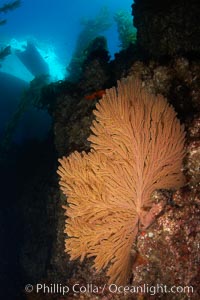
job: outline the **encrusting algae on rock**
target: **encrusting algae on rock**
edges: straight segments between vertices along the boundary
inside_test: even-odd
[[[148,227],[162,209],[161,203],[155,204],[151,195],[156,189],[173,189],[181,187],[184,183],[184,177],[181,171],[182,161],[185,154],[184,145],[185,137],[184,128],[180,123],[172,106],[161,96],[156,96],[149,94],[143,89],[140,80],[129,77],[118,82],[118,87],[109,89],[97,105],[94,114],[96,118],[91,127],[92,133],[88,139],[91,143],[91,149],[89,153],[79,153],[75,151],[70,156],[59,159],[60,165],[57,171],[61,178],[60,185],[62,190],[67,197],[66,216],[66,225],[65,232],[68,236],[66,240],[65,249],[72,259],[94,257],[94,267],[99,271],[106,268],[110,283],[125,284],[128,280],[132,264],[131,248],[137,235],[138,231]]]

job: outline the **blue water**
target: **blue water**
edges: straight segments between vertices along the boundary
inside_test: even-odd
[[[0,15],[0,19],[5,17],[7,21],[6,25],[0,27],[0,46],[11,45],[13,49],[17,49],[26,44],[27,40],[32,42],[37,46],[40,53],[45,59],[49,66],[50,72],[52,76],[52,80],[59,80],[64,78],[67,74],[66,68],[69,63],[76,45],[78,35],[82,29],[81,18],[95,18],[103,6],[107,6],[109,13],[109,20],[112,25],[108,30],[102,33],[107,39],[109,53],[113,59],[114,53],[118,52],[120,43],[118,36],[116,24],[113,18],[114,14],[122,9],[131,12],[131,6],[134,0],[123,0],[123,1],[109,0],[23,0],[21,7],[7,13]],[[23,69],[23,65],[11,59],[12,55],[7,61],[3,62],[0,71],[4,70],[15,77],[20,79],[20,85],[24,86],[11,93],[5,90],[10,88],[10,83],[7,81],[3,83],[4,91],[0,90],[0,135],[6,123],[11,118],[20,100],[21,94],[29,81],[34,78],[33,74]],[[50,128],[51,120],[47,113],[39,113],[32,109],[24,117],[19,125],[18,132],[15,136],[15,141],[21,141],[25,138],[30,138],[34,137],[43,138]],[[9,1],[1,0],[0,7]],[[43,128],[42,133],[38,128]]]

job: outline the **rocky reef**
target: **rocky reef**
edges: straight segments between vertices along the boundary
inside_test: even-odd
[[[146,0],[135,0],[133,6],[134,25],[137,29],[138,37],[138,44],[148,57],[158,58],[176,55],[190,55],[199,56],[200,46],[199,33],[200,35],[199,21],[200,5],[198,1],[194,0],[188,1],[174,0],[167,0],[163,1],[155,0],[150,1]]]

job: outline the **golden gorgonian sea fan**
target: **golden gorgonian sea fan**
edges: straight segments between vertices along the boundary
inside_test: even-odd
[[[66,240],[66,251],[72,259],[94,257],[94,267],[99,271],[107,267],[107,273],[110,282],[114,282],[118,284],[126,283],[131,265],[131,247],[134,241],[140,225],[148,222],[148,213],[153,205],[151,195],[154,190],[164,188],[178,188],[183,184],[184,178],[181,172],[182,161],[184,154],[184,129],[177,118],[174,110],[162,96],[154,96],[149,94],[143,89],[139,80],[129,77],[118,82],[118,87],[109,89],[97,105],[94,112],[96,119],[91,126],[92,134],[88,139],[91,143],[91,151],[87,153],[74,152],[70,156],[59,159],[60,165],[57,172],[61,176],[60,185],[62,190],[67,197],[69,206],[65,207],[67,216],[65,232],[68,236]]]

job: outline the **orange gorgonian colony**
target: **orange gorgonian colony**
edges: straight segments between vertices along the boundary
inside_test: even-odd
[[[88,139],[91,143],[91,149],[89,153],[83,153],[74,152],[70,156],[59,159],[60,165],[57,171],[61,178],[60,183],[61,189],[67,197],[66,217],[66,225],[65,232],[68,236],[66,240],[65,249],[72,259],[94,257],[94,266],[97,271],[106,268],[110,282],[120,284],[127,282],[131,266],[131,248],[139,229],[141,225],[148,224],[148,214],[153,205],[151,194],[157,189],[164,189],[179,188],[184,182],[184,177],[181,171],[182,162],[184,155],[184,141],[185,135],[183,127],[180,123],[172,106],[161,96],[155,96],[148,93],[143,89],[140,80],[129,77],[118,82],[118,87],[109,89],[96,106],[94,113],[96,118],[91,127],[92,133]]]

